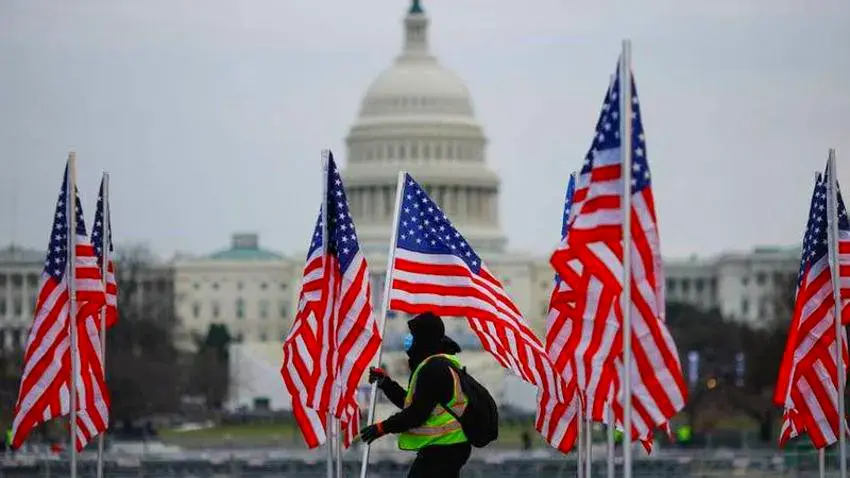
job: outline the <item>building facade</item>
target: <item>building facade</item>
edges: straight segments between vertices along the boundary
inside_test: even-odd
[[[179,323],[177,334],[180,348],[191,349],[197,340],[205,336],[211,324],[225,324],[235,341],[280,342],[288,331],[295,308],[301,268],[298,263],[280,254],[260,247],[258,235],[242,233],[233,235],[230,247],[199,258],[178,258],[170,263],[175,275],[176,304]]]

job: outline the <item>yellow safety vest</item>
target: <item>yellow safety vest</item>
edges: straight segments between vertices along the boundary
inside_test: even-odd
[[[468,442],[459,422],[441,405],[436,405],[427,420],[417,428],[409,430],[399,435],[398,445],[401,450],[412,451],[419,450],[427,446],[438,445],[449,445]],[[461,388],[459,376],[454,369],[450,369],[453,379],[454,387],[452,399],[445,405],[460,417],[466,409],[467,399]],[[457,367],[461,367],[460,361],[453,355],[435,355],[425,359],[414,371],[405,400],[405,408],[410,406],[416,388],[418,375],[423,366],[432,358],[439,357],[447,359]]]

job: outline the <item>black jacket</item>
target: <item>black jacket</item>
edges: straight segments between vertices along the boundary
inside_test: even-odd
[[[404,404],[407,390],[391,379],[384,380],[380,388],[388,399],[401,410],[384,421],[383,428],[386,433],[401,433],[420,426],[427,420],[434,408],[440,404],[446,404],[452,399],[454,391],[454,383],[451,371],[452,363],[443,358],[432,358],[424,365],[419,372],[415,389],[410,406],[405,409]]]

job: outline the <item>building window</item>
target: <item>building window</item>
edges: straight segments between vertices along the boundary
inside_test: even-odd
[[[218,302],[213,302],[212,305],[212,317],[215,319],[219,318],[220,314],[220,307]]]
[[[0,274],[0,287],[5,288],[7,284],[7,276],[4,274]]]
[[[741,312],[742,316],[748,316],[749,314],[749,301],[747,298],[743,298],[741,302]]]
[[[244,300],[241,298],[237,298],[235,306],[236,306],[236,315],[238,319],[243,319],[245,314],[244,307]]]
[[[749,276],[743,276],[741,280],[744,287],[748,286],[749,282]]]
[[[264,342],[267,341],[267,336],[266,332],[262,332],[260,335],[260,340]]]
[[[763,272],[759,272],[756,276],[756,282],[759,286],[763,286],[766,282],[766,274]]]
[[[261,300],[259,303],[259,314],[260,318],[265,319],[268,317],[269,308],[269,304],[267,300]]]
[[[212,287],[214,290],[218,290],[219,288],[219,284],[216,282],[215,281],[212,285]]]
[[[39,280],[39,276],[35,274],[29,274],[27,277],[27,282],[30,287],[37,287],[38,285]]]
[[[280,289],[282,290],[286,290],[287,288],[287,284],[285,282],[281,282],[280,285]]]
[[[697,293],[702,293],[702,292],[704,288],[704,280],[701,278],[697,278],[699,279],[695,279],[695,289]]]
[[[201,304],[197,302],[195,302],[192,307],[193,317],[197,319],[200,315]]]
[[[29,295],[29,299],[30,309],[32,311],[34,311],[36,306],[38,297],[36,292],[31,291]]]
[[[23,282],[23,276],[20,274],[12,274],[11,277],[11,281],[13,288],[19,288],[22,286]]]
[[[196,282],[194,284],[193,282],[193,287],[195,290],[199,290],[200,286],[200,284]]]
[[[289,303],[286,301],[281,301],[279,304],[279,312],[280,318],[285,319],[288,317],[289,309]]]
[[[690,289],[690,279],[685,278],[687,279],[682,279],[681,285],[683,294],[685,294],[689,293]]]
[[[266,290],[268,288],[268,284],[266,282],[262,282],[260,286],[261,290]]]
[[[21,297],[17,297],[13,298],[13,315],[16,316],[22,316],[23,314],[23,302]]]
[[[6,298],[4,297],[0,297],[0,316],[5,316],[7,312],[7,305]]]
[[[237,290],[243,290],[244,286],[243,282],[239,281],[238,283],[237,281]]]
[[[675,292],[676,288],[676,283],[674,279],[667,279],[666,282],[666,287],[667,291],[671,293]]]

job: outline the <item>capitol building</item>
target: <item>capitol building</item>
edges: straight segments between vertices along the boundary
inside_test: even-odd
[[[460,77],[442,65],[427,41],[430,19],[417,0],[413,1],[403,19],[402,44],[397,58],[370,84],[348,133],[342,173],[361,246],[369,262],[375,311],[381,304],[398,171],[406,170],[423,186],[498,278],[542,339],[554,273],[546,257],[512,252],[500,223],[500,178],[487,164],[487,138],[476,117],[471,94]],[[231,353],[233,383],[229,405],[235,408],[267,403],[276,410],[290,407],[280,378],[281,344],[294,316],[305,253],[286,254],[263,247],[256,233],[234,233],[230,245],[217,252],[197,257],[177,257],[155,266],[157,272],[142,289],[173,288],[179,346],[190,350],[194,337],[203,336],[211,324],[226,324],[236,342]],[[762,249],[707,258],[665,261],[668,299],[688,302],[705,309],[718,308],[725,316],[757,325],[771,317],[771,298],[788,277],[797,274],[800,247]],[[44,251],[9,246],[0,250],[0,348],[22,347],[30,322]],[[534,407],[534,391],[508,375],[485,353],[463,319],[447,321],[447,332],[465,348],[461,357],[499,401],[528,409]],[[400,344],[407,331],[405,316],[389,313],[386,326],[384,363],[393,376],[407,377],[407,363]],[[384,404],[378,416],[389,412]]]

